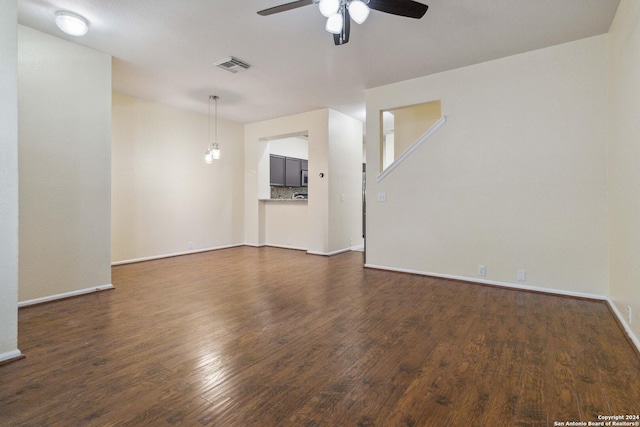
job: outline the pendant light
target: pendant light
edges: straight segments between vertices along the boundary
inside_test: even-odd
[[[215,95],[209,95],[209,137],[208,139],[209,143],[208,148],[205,155],[205,163],[209,164],[213,163],[213,159],[214,160],[220,159],[220,149],[219,145],[217,141],[217,101],[219,97]],[[212,144],[211,142],[211,102],[214,101],[215,105],[215,118],[214,139]]]

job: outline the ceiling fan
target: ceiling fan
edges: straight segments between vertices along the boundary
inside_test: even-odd
[[[320,12],[328,18],[325,29],[333,35],[335,45],[342,45],[348,43],[349,39],[351,18],[359,25],[366,20],[371,9],[395,15],[418,19],[422,18],[428,9],[427,5],[411,0],[299,0],[259,11],[259,15],[266,16],[313,4],[319,3]]]

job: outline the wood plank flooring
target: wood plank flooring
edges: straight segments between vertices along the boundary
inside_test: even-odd
[[[640,359],[604,303],[491,287],[362,268],[362,253],[352,252],[326,258],[283,249],[242,247],[112,268],[116,289],[19,310],[19,347],[27,358],[0,367],[0,426],[464,426],[554,426],[554,422],[597,421],[598,415],[640,414]]]

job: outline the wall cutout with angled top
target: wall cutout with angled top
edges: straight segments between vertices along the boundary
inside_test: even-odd
[[[380,121],[381,125],[381,158],[380,171],[382,172],[398,158],[441,118],[441,100],[432,101],[430,102],[380,111],[381,117]]]

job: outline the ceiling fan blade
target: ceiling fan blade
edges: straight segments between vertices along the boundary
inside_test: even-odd
[[[333,34],[334,40],[335,45],[339,46],[345,44],[349,42],[350,30],[350,16],[347,8],[345,7],[342,12],[343,18],[343,28],[340,34]]]
[[[283,12],[297,8],[313,4],[315,2],[312,0],[299,0],[284,4],[256,12],[262,16],[266,16],[277,13]]]
[[[428,9],[427,5],[411,0],[370,0],[368,4],[369,8],[383,12],[400,16],[418,19],[422,18]]]

